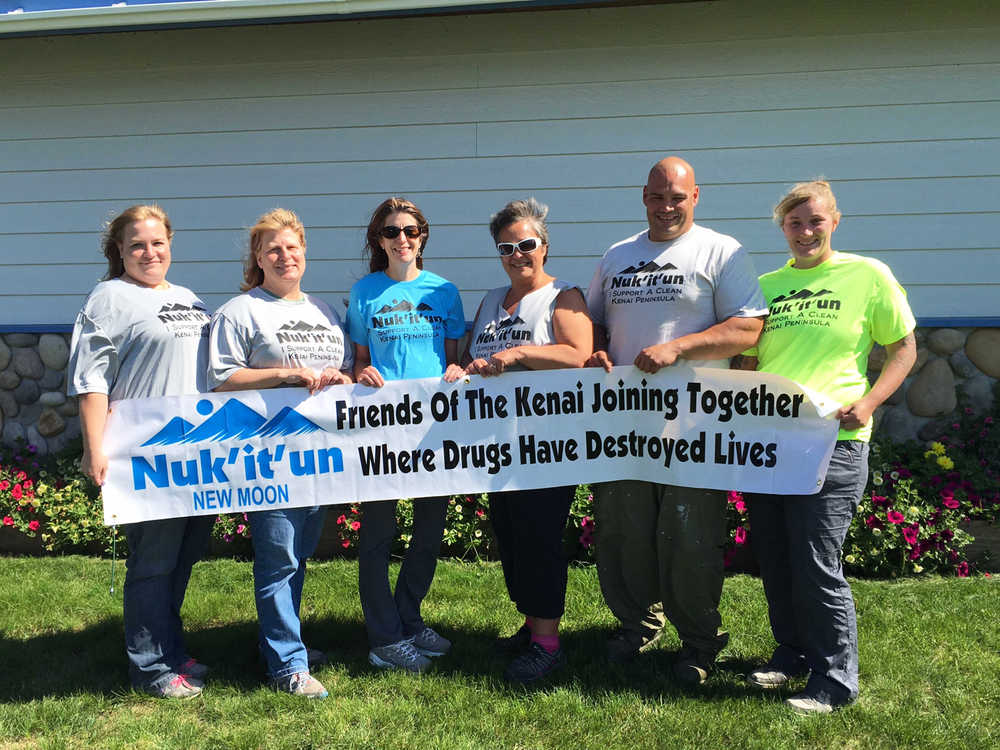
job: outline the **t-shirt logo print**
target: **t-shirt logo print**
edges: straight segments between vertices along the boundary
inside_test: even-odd
[[[476,344],[486,344],[501,341],[528,341],[531,337],[531,331],[527,329],[525,321],[519,316],[503,320],[498,324],[494,321],[490,322],[476,338]]]
[[[313,324],[303,321],[289,321],[282,325],[276,332],[276,337],[279,343],[294,342],[308,342],[331,343],[339,340],[333,329],[322,324]]]
[[[652,260],[628,266],[617,273],[612,279],[611,288],[628,287],[655,287],[663,285],[684,285],[684,274],[672,274],[668,272],[678,270],[674,264],[668,262],[661,265]]]
[[[814,292],[807,287],[800,290],[792,289],[786,293],[774,297],[769,304],[769,316],[764,326],[770,331],[778,327],[784,327],[802,325],[829,327],[830,321],[838,318],[842,303],[839,299],[835,298],[832,290],[824,288]]]
[[[440,323],[444,320],[442,316],[433,314],[433,308],[428,304],[421,302],[415,307],[409,300],[398,301],[394,300],[392,304],[386,304],[372,314],[371,323],[371,328],[380,328],[392,326],[403,326],[425,321],[431,324]]]
[[[175,338],[207,337],[210,319],[205,308],[197,302],[192,305],[180,303],[169,303],[162,305],[156,316]]]

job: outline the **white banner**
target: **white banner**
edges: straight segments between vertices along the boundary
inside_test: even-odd
[[[117,524],[162,518],[385,499],[471,493],[633,479],[684,486],[789,494],[813,494],[820,488],[838,432],[838,422],[826,417],[839,406],[779,376],[721,369],[671,367],[651,376],[631,367],[615,367],[610,374],[596,368],[513,373],[491,378],[474,376],[449,385],[438,379],[394,381],[377,390],[359,385],[331,387],[311,398],[301,387],[120,401],[114,405],[103,441],[110,465],[103,491],[105,524]]]

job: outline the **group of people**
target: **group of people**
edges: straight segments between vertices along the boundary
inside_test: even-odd
[[[109,273],[89,296],[74,327],[68,391],[79,396],[84,439],[83,470],[100,485],[108,469],[101,445],[109,407],[118,399],[296,386],[314,393],[327,386],[353,382],[377,389],[388,380],[440,377],[449,383],[467,375],[498,376],[509,370],[629,365],[652,374],[681,360],[692,366],[747,368],[782,375],[838,400],[841,428],[823,487],[814,495],[758,495],[747,498],[776,650],[747,680],[765,690],[808,675],[804,688],[786,701],[796,712],[828,712],[855,699],[858,690],[857,635],[853,600],[840,563],[841,547],[867,478],[867,446],[873,410],[898,388],[915,360],[914,321],[902,289],[883,263],[830,247],[840,216],[833,193],[824,180],[796,184],[773,213],[792,254],[786,266],[757,278],[746,250],[735,240],[693,222],[700,191],[691,165],[673,156],[654,164],[641,193],[649,227],[609,248],[586,291],[545,272],[550,247],[545,207],[533,199],[513,201],[492,217],[489,229],[509,281],[487,293],[478,307],[466,350],[458,352],[466,323],[457,287],[423,267],[430,226],[417,205],[390,197],[373,212],[364,239],[369,273],[352,286],[345,318],[303,289],[307,245],[303,225],[293,212],[275,208],[251,227],[241,293],[210,315],[195,293],[167,281],[173,233],[168,216],[157,206],[133,206],[110,222],[103,242]],[[725,493],[640,481],[620,481],[594,485],[597,566],[603,597],[620,624],[607,643],[607,658],[621,663],[652,647],[668,619],[683,643],[673,673],[685,683],[703,683],[728,640],[718,608],[723,584]],[[180,611],[191,569],[207,543],[213,516],[131,523],[123,606],[126,646],[133,686],[164,698],[198,695],[208,669],[185,648]],[[521,683],[542,679],[566,662],[558,633],[565,606],[567,564],[561,547],[574,487],[492,493],[489,507],[508,593],[525,623],[495,645],[511,657],[504,677]],[[423,621],[420,606],[432,583],[445,522],[446,497],[415,499],[413,534],[393,591],[388,574],[391,544],[396,533],[395,501],[365,502],[360,533],[358,587],[374,666],[422,672],[452,644]],[[299,613],[307,559],[316,548],[326,508],[306,507],[249,513],[254,551],[254,583],[262,657],[274,688],[311,699],[328,695],[309,669],[325,657],[302,642]],[[277,332],[302,322],[324,333],[324,342],[292,342]],[[875,343],[887,347],[886,363],[873,385],[866,378],[868,354]],[[642,295],[615,295],[625,277],[648,274]],[[824,317],[806,314],[813,306],[780,304],[791,297],[823,299]],[[403,308],[427,314],[386,314]],[[514,326],[521,336],[497,335]],[[159,315],[165,307],[188,315]]]

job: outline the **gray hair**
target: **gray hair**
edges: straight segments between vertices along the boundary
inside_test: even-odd
[[[549,242],[548,230],[545,221],[549,208],[544,204],[537,201],[533,196],[525,200],[518,200],[510,202],[502,209],[491,217],[489,229],[495,243],[501,231],[512,224],[522,221],[527,221],[531,222],[543,243],[547,246]]]

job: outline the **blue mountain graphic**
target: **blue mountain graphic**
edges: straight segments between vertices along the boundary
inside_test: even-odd
[[[234,398],[228,401],[217,411],[193,430],[187,433],[179,442],[186,443],[193,443],[207,440],[218,441],[236,438],[252,438],[267,420],[259,414]]]
[[[321,430],[319,426],[290,407],[284,407],[275,417],[254,432],[254,436],[265,437],[270,437],[305,434]]]
[[[180,417],[175,417],[169,422],[157,433],[145,442],[141,444],[144,447],[154,445],[169,445],[181,442],[190,431],[194,429],[194,425]]]

